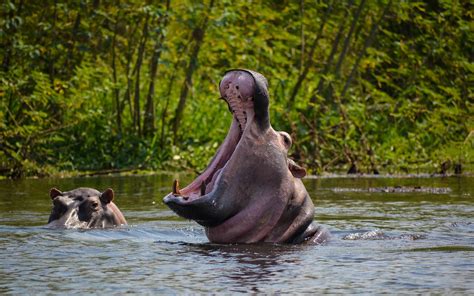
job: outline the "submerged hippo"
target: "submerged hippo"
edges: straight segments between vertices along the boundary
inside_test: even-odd
[[[50,189],[50,196],[53,202],[53,206],[47,226],[59,228],[105,228],[126,225],[127,223],[123,215],[117,206],[112,202],[114,198],[114,194],[113,190],[109,188],[102,193],[95,189],[89,188],[79,188],[66,192],[62,192],[55,188]]]
[[[231,70],[226,73],[220,84],[220,93],[233,115],[233,120],[227,136],[204,172],[185,188],[180,189],[177,180],[173,185],[173,191],[164,198],[164,202],[175,212],[184,218],[191,219],[204,226],[207,237],[211,242],[222,243],[248,243],[261,242],[294,243],[307,242],[320,243],[326,240],[329,235],[327,231],[313,222],[314,206],[300,178],[306,176],[306,171],[286,156],[293,142],[286,132],[277,132],[271,127],[269,119],[269,103],[268,84],[264,75],[248,70]]]

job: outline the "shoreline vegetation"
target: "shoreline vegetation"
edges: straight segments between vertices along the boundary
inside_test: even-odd
[[[227,133],[231,118],[226,105],[218,99],[218,83],[225,71],[234,68],[249,68],[261,73],[269,79],[271,121],[274,128],[288,132],[294,141],[289,156],[306,169],[310,175],[324,176],[332,173],[375,174],[466,174],[474,173],[474,119],[473,6],[469,1],[433,1],[367,0],[263,1],[250,5],[248,1],[173,1],[147,2],[130,0],[110,3],[106,1],[45,1],[5,0],[0,6],[0,178],[17,178],[169,171],[196,173],[203,170]]]
[[[123,168],[121,169],[114,169],[91,171],[56,171],[47,175],[33,175],[24,178],[28,179],[51,178],[91,178],[104,176],[113,177],[136,176],[173,175],[171,176],[184,175],[196,175],[200,173],[192,169],[182,169],[178,171],[154,170],[135,168]],[[387,172],[383,172],[379,174],[370,174],[358,172],[349,174],[343,170],[339,170],[334,172],[325,172],[321,174],[314,175],[308,174],[302,179],[314,179],[337,178],[403,178],[439,178],[462,177],[474,177],[474,166],[471,164],[470,168],[460,173],[452,172],[448,171],[444,173],[436,170],[423,171],[418,169],[413,169],[414,173],[409,173],[397,171]],[[5,176],[0,176],[0,180],[9,179]]]

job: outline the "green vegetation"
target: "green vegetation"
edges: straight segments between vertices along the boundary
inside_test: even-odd
[[[218,81],[228,68],[249,68],[263,73],[270,82],[272,124],[275,129],[291,132],[294,142],[292,157],[315,173],[345,171],[372,172],[440,172],[461,163],[464,168],[472,164],[474,153],[473,87],[474,83],[474,7],[471,1],[365,1],[304,1],[202,1],[102,1],[98,0],[58,1],[4,0],[1,5],[0,34],[0,174],[9,177],[42,176],[64,171],[119,170],[134,168],[153,170],[203,169],[226,134],[231,118],[225,105],[218,101]]]

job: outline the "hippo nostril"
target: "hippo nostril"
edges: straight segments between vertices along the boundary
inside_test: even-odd
[[[235,88],[238,90],[239,88],[239,86],[237,84]]]

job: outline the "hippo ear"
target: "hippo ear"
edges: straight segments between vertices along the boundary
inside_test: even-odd
[[[306,169],[300,166],[290,159],[288,159],[288,166],[290,171],[294,177],[298,178],[302,178],[306,176]]]
[[[114,197],[114,191],[110,188],[108,188],[101,194],[100,199],[103,202],[107,204],[113,201]]]
[[[51,188],[50,191],[50,195],[51,199],[53,199],[57,197],[58,196],[62,195],[62,192],[59,190],[55,188]]]

